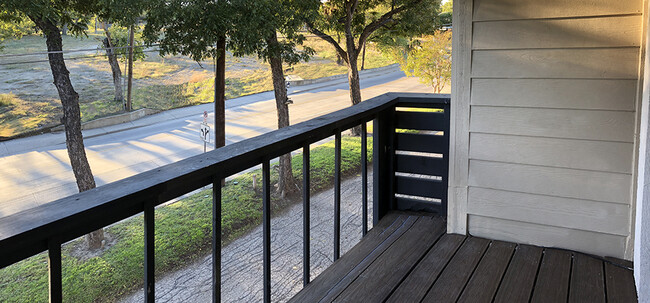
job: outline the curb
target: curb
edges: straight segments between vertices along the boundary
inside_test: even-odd
[[[146,116],[155,114],[161,112],[161,110],[156,110],[147,108],[143,108],[134,111],[101,118],[82,123],[82,130],[86,130],[100,128],[108,126],[130,122],[142,118]],[[64,125],[59,125],[52,128],[50,132],[60,132],[64,131]]]

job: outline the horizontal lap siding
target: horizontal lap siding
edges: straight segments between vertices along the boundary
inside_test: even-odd
[[[506,50],[474,50],[472,58],[472,77],[479,78],[583,78],[597,79],[601,78],[620,79],[636,79],[638,71],[639,48],[628,48],[578,49],[528,49]]]
[[[473,235],[540,245],[562,247],[603,255],[623,257],[626,237],[630,234],[630,206],[632,182],[636,100],[642,27],[642,1],[584,0],[535,1],[531,0],[475,0],[473,18],[470,114],[469,186],[467,211],[469,232]]]
[[[510,220],[506,220],[484,216],[476,216],[470,214],[468,220],[469,231],[472,236],[489,238],[506,241],[529,244],[548,247],[569,248],[573,250],[585,252],[601,256],[605,256],[622,257],[622,249],[625,245],[626,237],[590,231],[564,228],[560,228],[548,225],[542,225],[526,222]]]

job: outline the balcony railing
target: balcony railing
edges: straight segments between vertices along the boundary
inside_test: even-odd
[[[244,169],[261,164],[263,173],[263,285],[265,302],[270,302],[271,272],[270,235],[271,211],[270,160],[299,148],[303,149],[303,207],[304,284],[309,283],[309,238],[309,150],[311,144],[333,135],[335,139],[335,170],[334,259],[340,257],[340,234],[341,132],[357,126],[361,126],[362,166],[363,235],[367,232],[368,177],[366,163],[366,124],[373,120],[373,221],[378,222],[388,211],[396,209],[426,211],[446,215],[449,136],[449,113],[450,99],[449,95],[387,93],[354,106],[237,143],[46,204],[0,219],[0,269],[44,251],[48,251],[50,302],[62,302],[61,244],[134,215],[144,212],[144,275],[145,301],[154,302],[154,208],[167,201],[208,185],[213,184],[213,234],[212,260],[221,260],[221,180]],[[213,302],[220,301],[221,262],[213,262]]]

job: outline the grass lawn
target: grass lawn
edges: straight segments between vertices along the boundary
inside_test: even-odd
[[[138,215],[107,228],[106,232],[113,244],[99,256],[83,258],[76,253],[84,243],[80,238],[64,246],[62,252],[64,302],[113,302],[122,296],[142,287],[143,273],[143,217]],[[177,269],[210,252],[211,242],[211,215],[212,189],[200,192],[169,205],[157,208],[155,214],[156,221],[155,225],[156,273],[160,274]],[[227,181],[222,191],[222,245],[249,231],[261,222],[261,189],[252,190],[253,175],[261,176],[260,169],[242,174]],[[48,294],[47,259],[45,252],[0,270],[0,302],[46,302]],[[321,191],[331,187],[334,171],[334,141],[312,148],[310,162],[312,192]],[[359,137],[342,137],[341,165],[343,176],[349,176],[357,173],[360,166],[361,148]],[[301,184],[302,164],[302,154],[293,156],[292,166],[299,185]],[[293,201],[281,201],[274,197],[273,202],[275,214]],[[368,138],[368,156],[370,162],[372,155],[372,138]],[[272,169],[271,182],[277,182],[277,171]]]
[[[212,63],[208,60],[199,64],[186,57],[161,57],[149,51],[147,59],[134,62],[134,83],[132,104],[134,109],[147,108],[164,110],[212,102],[214,85]],[[48,63],[33,64],[0,66],[0,75],[3,71],[7,76],[4,82],[0,81],[0,100],[13,100],[7,105],[0,104],[0,137],[10,137],[60,124],[61,105],[52,82]],[[104,56],[65,61],[71,72],[72,82],[80,97],[80,104],[83,122],[123,112],[123,104],[113,101],[114,95],[110,67]],[[226,99],[273,90],[269,65],[255,57],[238,58],[227,55]],[[347,67],[336,64],[336,56],[332,46],[318,38],[311,37],[304,43],[316,50],[316,55],[309,62],[296,64],[288,74],[297,75],[304,79],[312,79],[347,73]],[[45,52],[44,38],[40,36],[27,36],[20,39],[5,41],[2,54]],[[80,38],[63,36],[64,50],[95,49],[104,37],[101,29],[97,34],[90,32],[88,37]],[[366,69],[393,64],[370,43],[366,51]],[[66,58],[99,54],[93,51],[82,53],[70,53]],[[44,60],[44,56],[27,56],[24,60]],[[22,56],[10,60],[23,60]],[[120,63],[123,74],[124,64]]]

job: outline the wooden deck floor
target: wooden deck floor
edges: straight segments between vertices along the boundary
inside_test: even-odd
[[[418,214],[392,213],[387,216],[358,244],[304,288],[290,302],[637,302],[632,271],[624,261],[597,258],[580,253],[556,249],[538,247],[460,235],[445,234],[446,224],[441,218]]]

